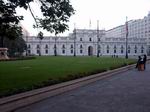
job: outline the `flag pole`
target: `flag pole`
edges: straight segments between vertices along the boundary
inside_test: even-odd
[[[97,57],[99,57],[99,20],[97,20]]]
[[[91,18],[89,21],[89,29],[91,29]]]
[[[74,57],[76,57],[76,24],[74,22]]]
[[[128,59],[128,23],[127,19],[128,19],[126,15],[126,25],[125,23],[126,31],[126,54],[125,58]]]

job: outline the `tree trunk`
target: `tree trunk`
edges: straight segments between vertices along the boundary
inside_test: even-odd
[[[0,37],[0,47],[3,48],[4,46],[4,37]]]

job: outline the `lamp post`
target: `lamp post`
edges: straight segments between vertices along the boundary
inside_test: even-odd
[[[97,57],[99,57],[99,40],[100,42],[99,37],[99,20],[97,20]]]
[[[128,47],[127,49],[128,45],[128,27],[127,16],[126,19],[126,25],[125,23],[126,29],[126,40],[125,38],[126,42],[126,54],[125,58],[128,59]]]
[[[74,23],[74,57],[76,57],[76,28]]]
[[[57,45],[55,44],[57,44],[56,40],[57,42],[57,37],[56,35],[55,39],[54,52],[54,56],[57,56]]]
[[[26,56],[28,56],[28,43],[27,45],[28,41],[28,36],[26,34]]]

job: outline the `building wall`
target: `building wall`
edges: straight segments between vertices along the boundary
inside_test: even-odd
[[[125,24],[116,27],[112,29],[106,31],[104,30],[98,30],[78,29],[74,30],[74,32],[69,34],[69,36],[63,37],[51,37],[53,36],[46,37],[42,40],[40,41],[37,37],[31,36],[26,39],[26,40],[28,47],[29,54],[30,54],[38,55],[40,50],[42,55],[55,55],[54,51],[56,46],[57,55],[69,56],[73,56],[74,55],[74,51],[75,49],[75,54],[79,56],[97,55],[98,50],[99,48],[99,55],[111,56],[115,55],[120,56],[125,56],[126,54],[126,26]],[[127,47],[128,55],[131,56],[135,56],[145,54],[150,54],[150,14],[149,14],[142,19],[128,21],[128,30]]]

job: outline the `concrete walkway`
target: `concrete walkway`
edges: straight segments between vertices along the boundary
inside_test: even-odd
[[[81,87],[72,91],[64,93],[60,95],[47,99],[35,104],[22,108],[19,109],[13,112],[150,112],[150,65],[147,65],[147,70],[145,71],[138,71],[135,69],[104,79],[88,85],[83,87]]]

